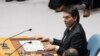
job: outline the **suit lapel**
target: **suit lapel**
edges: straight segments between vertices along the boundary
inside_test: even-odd
[[[67,28],[65,32],[64,31],[64,36],[63,35],[62,42],[66,43],[65,42],[69,39],[70,39],[70,38],[73,34],[74,33],[74,29],[77,27],[78,23],[77,24],[73,26],[69,33],[70,34],[67,34],[68,30]],[[66,39],[63,41],[64,37]],[[67,35],[67,36],[66,37],[66,35]]]

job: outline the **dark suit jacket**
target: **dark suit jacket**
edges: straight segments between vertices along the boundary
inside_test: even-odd
[[[74,25],[70,31],[69,35],[66,37],[64,41],[55,39],[54,40],[53,44],[58,45],[60,46],[59,50],[56,52],[60,55],[62,55],[63,52],[69,48],[74,48],[78,50],[80,56],[84,56],[87,52],[87,43],[85,34],[84,30],[81,25],[82,24],[76,23],[78,24]],[[66,35],[67,30],[66,29],[64,35]]]

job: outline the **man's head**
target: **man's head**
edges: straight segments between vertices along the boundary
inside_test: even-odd
[[[79,23],[80,18],[79,13],[77,8],[71,7],[67,7],[63,6],[65,7],[61,10],[64,12],[63,19],[64,17],[64,22],[67,27],[72,27],[74,24]]]
[[[78,51],[77,50],[73,48],[70,48],[64,52],[63,55],[64,56],[79,56]]]

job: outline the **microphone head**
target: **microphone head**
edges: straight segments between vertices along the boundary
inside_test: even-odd
[[[32,31],[31,27],[28,31]]]
[[[31,44],[33,42],[29,41],[31,42],[27,42]]]

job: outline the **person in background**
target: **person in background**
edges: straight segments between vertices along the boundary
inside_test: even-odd
[[[60,12],[60,9],[59,9],[62,5],[62,3],[63,5],[62,0],[49,0],[48,8],[49,6],[49,8],[54,10],[57,11],[58,11],[58,8]]]
[[[77,50],[73,48],[68,48],[70,49],[65,50],[62,56],[79,56],[78,51]]]
[[[10,2],[14,0],[6,0],[6,2]]]
[[[63,7],[64,6],[68,7],[74,5],[81,5],[83,2],[83,0],[50,0],[48,6],[50,9],[53,9],[57,12],[61,12],[61,10]]]
[[[100,8],[100,0],[84,0],[84,3],[86,6],[84,10],[84,14],[83,17],[87,17],[90,16],[90,12],[91,10],[96,8]]]
[[[64,51],[70,48],[73,48],[77,50],[79,54],[79,56],[86,56],[88,52],[87,48],[87,44],[85,32],[82,26],[79,22],[80,20],[80,16],[77,8],[72,7],[68,8],[67,7],[63,7],[63,11],[62,9],[64,21],[66,27],[62,40],[59,40],[54,38],[50,38],[42,36],[32,37],[37,40],[38,40],[38,39],[42,41],[46,41],[44,42],[48,41],[52,44],[49,44],[44,46],[44,50],[48,51],[53,50],[55,50],[56,51],[58,55],[62,55]]]
[[[6,0],[6,2],[10,2],[14,0]],[[18,1],[26,1],[24,0],[15,0]]]

